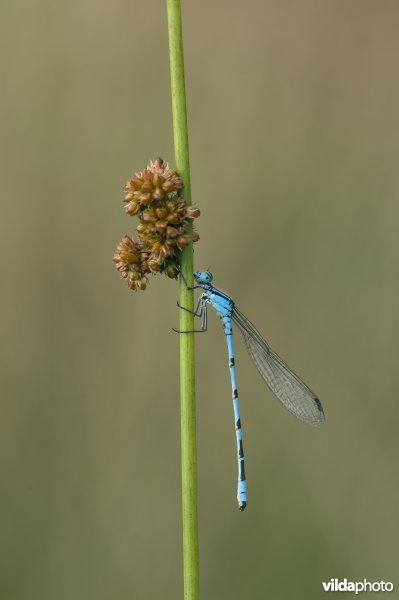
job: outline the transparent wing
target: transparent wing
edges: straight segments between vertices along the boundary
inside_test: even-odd
[[[317,397],[271,348],[252,324],[235,306],[231,317],[243,335],[247,349],[252,360],[266,384],[287,409],[304,422],[314,426],[320,426],[324,421],[324,412],[320,401]]]

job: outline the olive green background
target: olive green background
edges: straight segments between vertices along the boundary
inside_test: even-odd
[[[207,2],[183,2],[185,51],[193,198],[203,211],[197,226],[201,239],[195,248],[195,268],[211,268],[217,286],[228,291],[276,350],[321,397],[326,413],[325,427],[316,431],[293,418],[272,396],[250,363],[240,338],[236,340],[238,376],[247,463],[249,503],[244,515],[237,511],[234,425],[225,343],[219,321],[211,314],[208,334],[197,338],[197,381],[201,598],[208,600],[309,600],[325,598],[321,582],[333,578],[392,582],[398,585],[398,467],[397,418],[399,251],[398,3],[387,0]],[[166,12],[164,2],[7,0],[1,6],[1,187],[2,191],[1,246],[1,496],[0,599],[8,600],[182,599],[178,338],[170,329],[178,323],[176,282],[153,277],[146,292],[131,293],[115,271],[111,257],[122,234],[133,232],[136,220],[123,214],[123,183],[158,154],[173,164]]]

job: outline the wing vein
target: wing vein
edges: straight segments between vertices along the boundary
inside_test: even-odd
[[[314,426],[320,426],[324,421],[324,412],[320,401],[312,391],[286,364],[270,347],[254,326],[235,306],[232,315],[233,320],[242,334],[249,354],[253,362],[261,376],[270,389],[285,407],[298,418],[307,423]]]

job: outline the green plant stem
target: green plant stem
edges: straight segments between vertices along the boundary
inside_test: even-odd
[[[182,488],[183,548],[184,578],[184,600],[199,600],[198,524],[197,487],[196,419],[194,333],[180,335],[180,376]],[[174,142],[176,170],[182,178],[184,185],[184,197],[187,203],[191,205],[190,174],[185,89],[182,29],[180,0],[167,0],[171,84]],[[193,249],[191,245],[182,252],[181,261],[181,271],[189,286],[193,285]],[[180,276],[179,289],[179,301],[181,305],[193,310],[193,292],[188,289]],[[180,310],[180,330],[194,330],[194,317],[188,311]]]

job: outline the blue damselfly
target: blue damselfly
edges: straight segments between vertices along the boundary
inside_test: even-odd
[[[220,317],[227,342],[234,411],[237,446],[238,468],[238,483],[237,496],[239,508],[243,511],[247,504],[246,481],[245,475],[243,443],[238,394],[236,381],[235,356],[233,342],[233,323],[237,326],[243,336],[249,355],[261,376],[270,389],[286,408],[298,418],[308,424],[314,426],[320,426],[324,421],[324,412],[320,400],[310,389],[285,363],[270,347],[254,326],[237,308],[231,297],[212,286],[213,276],[209,271],[198,271],[194,273],[195,285],[189,289],[201,288],[204,290],[198,300],[195,310],[191,311],[179,304],[179,308],[187,310],[203,320],[201,328],[193,332],[207,332],[207,309],[208,305],[212,306]],[[174,330],[180,333],[192,333],[189,331],[184,331]]]

